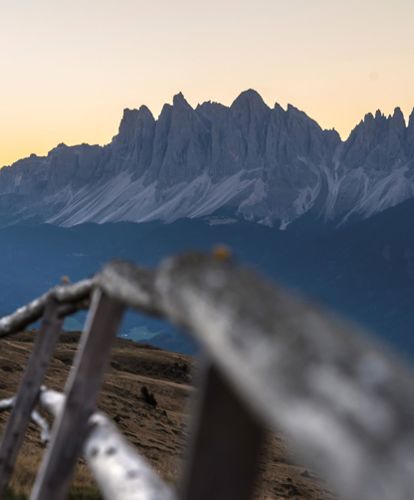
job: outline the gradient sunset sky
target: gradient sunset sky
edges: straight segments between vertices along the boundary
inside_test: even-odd
[[[157,116],[164,102],[171,102],[173,94],[181,90],[192,106],[207,99],[230,104],[241,91],[250,88],[256,89],[270,106],[277,102],[284,106],[291,103],[303,110],[326,128],[336,128],[344,139],[366,112],[379,108],[387,114],[399,105],[407,117],[414,106],[414,0],[211,0],[207,1],[185,0],[0,0],[1,85],[0,102],[0,167],[32,153],[44,154],[58,143],[107,143],[117,131],[123,108],[134,108],[146,103]]]

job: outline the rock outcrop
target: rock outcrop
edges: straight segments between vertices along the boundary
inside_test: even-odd
[[[146,106],[124,112],[118,133],[107,146],[83,145],[70,147],[60,144],[45,157],[32,156],[0,170],[0,221],[15,222],[32,219],[63,225],[72,225],[88,221],[102,222],[126,220],[132,221],[161,220],[168,222],[184,217],[199,217],[222,213],[284,228],[292,221],[310,211],[323,220],[343,221],[351,217],[367,217],[414,196],[414,111],[406,127],[402,111],[397,107],[393,115],[386,117],[378,110],[375,115],[367,114],[343,143],[335,130],[324,130],[303,112],[291,105],[285,110],[277,104],[272,108],[268,107],[257,92],[249,90],[242,93],[230,107],[208,101],[193,109],[181,93],[174,97],[172,105],[165,104],[157,121]]]

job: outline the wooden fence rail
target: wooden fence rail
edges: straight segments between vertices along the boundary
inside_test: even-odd
[[[206,368],[193,425],[190,460],[183,476],[177,497],[185,500],[214,499],[240,500],[250,498],[255,476],[255,467],[265,426],[284,431],[302,452],[304,461],[326,478],[343,498],[353,500],[405,500],[414,497],[414,398],[412,373],[399,361],[362,333],[344,324],[313,305],[292,297],[221,254],[213,255],[191,253],[168,259],[151,271],[123,262],[111,263],[92,279],[73,285],[59,286],[14,314],[0,320],[0,337],[11,335],[43,316],[48,317],[50,300],[58,305],[58,320],[91,304],[88,318],[63,396],[52,397],[50,391],[39,391],[39,381],[47,364],[44,360],[35,385],[39,404],[51,408],[55,418],[50,442],[38,474],[31,498],[60,500],[66,496],[75,463],[80,453],[85,454],[106,499],[171,498],[172,494],[152,473],[148,475],[148,464],[128,445],[128,452],[114,426],[96,415],[95,406],[112,345],[125,307],[131,307],[143,313],[162,317],[183,328],[198,340],[206,358]],[[24,424],[18,424],[15,408],[6,429],[16,428],[22,436],[34,404],[33,390],[26,390],[23,383],[17,398],[25,409]],[[14,458],[2,458],[0,453],[0,484],[6,485]],[[50,347],[56,340],[57,328],[45,328],[36,335],[49,337]],[[106,470],[111,468],[121,475],[110,480]],[[6,449],[10,438],[5,432],[0,449]],[[49,405],[50,396],[60,403]],[[112,445],[111,436],[116,436],[116,445]],[[23,382],[31,367],[30,361]]]
[[[57,303],[51,296],[46,303],[44,315],[40,331],[36,336],[34,346],[29,361],[14,402],[12,412],[5,428],[0,446],[0,492],[4,490],[8,483],[13,470],[19,449],[23,441],[25,433],[31,417],[33,409],[37,400],[40,388],[48,367],[49,361],[53,353],[62,325],[63,318],[59,318],[59,308]]]
[[[82,453],[106,498],[114,500],[174,500],[173,492],[154,472],[146,460],[137,453],[117,429],[116,425],[102,412],[95,412],[90,415],[88,423],[91,430],[82,445]],[[65,396],[61,393],[43,388],[39,397],[39,405],[56,418],[64,412]],[[55,498],[52,494],[43,498]]]

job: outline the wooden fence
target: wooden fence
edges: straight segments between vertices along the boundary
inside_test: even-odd
[[[47,434],[47,425],[34,409],[41,406],[55,416],[50,439],[31,494],[31,500],[60,500],[66,497],[76,461],[81,454],[85,457],[105,498],[113,500],[141,499],[242,500],[251,498],[258,457],[266,428],[283,431],[302,453],[304,461],[329,482],[343,498],[351,500],[404,500],[414,498],[414,395],[412,374],[395,358],[363,334],[337,320],[313,305],[292,297],[283,290],[268,283],[234,261],[223,251],[210,255],[193,253],[166,259],[154,270],[143,269],[124,262],[110,263],[94,278],[74,284],[61,285],[0,321],[0,338],[14,334],[42,318],[41,330],[36,334],[33,351],[16,396],[0,403],[0,409],[12,408],[0,446],[0,490],[4,491],[9,479],[30,418],[34,418]],[[114,339],[126,307],[171,321],[197,338],[204,353],[204,370],[193,420],[189,459],[177,492],[162,482],[149,465],[125,439],[110,419],[96,410],[96,402]],[[64,317],[86,307],[90,311],[63,394],[42,387],[42,382],[60,332]]]

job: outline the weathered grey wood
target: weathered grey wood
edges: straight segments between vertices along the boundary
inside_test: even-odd
[[[32,422],[40,428],[40,440],[43,444],[47,443],[50,439],[50,428],[48,423],[46,419],[35,410],[33,410],[31,414],[31,418]]]
[[[104,414],[99,411],[91,415],[89,422],[91,430],[83,444],[82,451],[104,498],[108,500],[173,500],[175,496],[172,491],[157,475],[148,463],[127,441],[118,430],[114,423]],[[59,415],[64,403],[64,398],[63,394],[50,390],[43,390],[39,398],[40,405],[54,416]]]
[[[41,318],[44,313],[46,305],[49,299],[52,298],[60,304],[70,304],[71,306],[65,311],[61,310],[62,316],[72,313],[81,308],[88,307],[83,301],[88,298],[95,284],[95,279],[87,279],[71,285],[59,285],[28,304],[20,308],[12,314],[4,317],[0,319],[0,339],[21,331],[29,325]]]
[[[205,372],[198,408],[193,414],[193,427],[192,448],[186,468],[181,499],[186,500],[246,500],[251,499],[257,473],[258,459],[265,432],[262,426],[241,401],[216,368],[210,365]]]
[[[354,500],[406,500],[413,497],[414,485],[414,376],[400,362],[357,329],[343,324],[315,306],[295,298],[236,264],[200,254],[190,254],[167,260],[157,273],[154,293],[160,309],[169,318],[195,335],[232,386],[256,415],[274,429],[284,431],[302,453],[304,462],[321,474],[343,498]]]
[[[396,359],[354,328],[332,319],[329,314],[303,301],[293,298],[279,288],[271,286],[251,272],[221,257],[198,254],[189,254],[166,260],[157,270],[149,272],[126,263],[110,264],[93,284],[110,296],[141,311],[164,317],[185,328],[198,339],[238,395],[258,418],[274,428],[283,430],[295,440],[306,461],[328,479],[344,498],[364,500],[407,500],[414,490],[414,411],[413,374]],[[0,337],[15,330],[16,326],[36,317],[41,307],[34,303],[28,309],[0,321]]]
[[[14,404],[15,398],[15,396],[1,400],[0,401],[0,411],[4,411],[12,408]]]
[[[145,274],[144,287],[139,272],[128,272],[135,267],[124,263],[108,266],[105,270],[106,289],[111,296],[118,297],[132,307],[160,315],[183,327],[198,339],[240,396],[257,416],[275,429],[281,428],[292,438],[303,452],[304,460],[323,475],[345,498],[365,500],[405,500],[414,490],[414,411],[413,374],[363,332],[344,324],[313,305],[297,299],[257,277],[254,273],[230,261],[210,255],[192,253],[167,259],[153,275]]]
[[[49,440],[50,436],[49,427],[48,423],[36,410],[32,410],[31,415],[31,419],[33,423],[37,425],[40,429],[41,433],[40,438],[43,443],[45,443]],[[0,401],[0,412],[5,410],[12,409],[16,398],[14,395],[13,397],[1,400]]]
[[[34,346],[27,367],[23,375],[13,406],[11,414],[5,427],[0,445],[0,497],[8,484],[20,448],[43,380],[51,357],[54,351],[62,326],[62,321],[59,317],[59,306],[55,299],[49,297],[46,305],[44,318],[40,330],[34,337]]]
[[[52,436],[44,458],[31,495],[31,500],[63,500],[66,496],[70,483],[75,465],[90,428],[88,424],[90,417],[95,410],[96,400],[109,359],[110,350],[122,317],[124,306],[118,301],[112,299],[97,289],[94,293],[90,311],[70,375],[65,388],[66,399],[62,412],[58,415],[52,430]]]
[[[155,271],[139,267],[127,262],[123,262],[115,261],[105,266],[102,271],[96,278],[97,285],[110,296],[116,298],[129,306],[137,309],[148,314],[158,316],[163,314],[157,297],[155,293]]]

